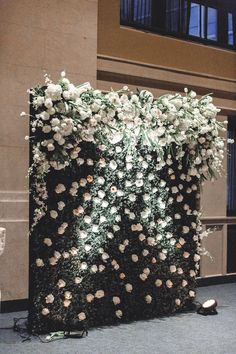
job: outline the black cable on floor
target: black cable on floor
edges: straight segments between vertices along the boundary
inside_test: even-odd
[[[19,333],[20,337],[22,338],[22,342],[28,341],[31,340],[32,336],[37,338],[43,343],[49,343],[53,341],[58,340],[72,338],[82,338],[86,337],[88,334],[87,328],[81,331],[65,331],[53,332],[49,334],[46,336],[46,340],[41,337],[40,335],[36,334],[29,334],[28,331],[27,321],[27,317],[20,318],[13,318],[14,324],[13,322],[13,326],[9,327],[0,327],[0,329],[5,330],[12,330]],[[22,327],[22,324],[18,324],[20,323],[18,322],[22,320],[26,320]]]

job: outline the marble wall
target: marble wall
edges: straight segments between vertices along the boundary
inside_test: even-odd
[[[50,73],[52,78],[56,80],[62,70],[66,70],[68,76],[75,84],[90,81],[92,85],[96,85],[97,53],[97,6],[98,0],[52,0],[30,0],[0,0],[0,72],[1,82],[0,129],[1,133],[0,150],[0,227],[6,227],[6,243],[4,252],[0,257],[0,286],[2,300],[28,298],[28,182],[26,178],[28,163],[28,143],[23,139],[28,133],[28,120],[18,117],[21,111],[28,112],[28,98],[27,89],[43,82],[45,72]]]

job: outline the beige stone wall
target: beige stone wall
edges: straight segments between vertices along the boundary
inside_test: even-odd
[[[1,84],[0,129],[1,133],[0,150],[0,227],[6,227],[6,246],[3,254],[0,258],[0,287],[3,300],[27,298],[28,293],[28,182],[25,177],[27,173],[28,163],[28,146],[23,137],[28,134],[28,120],[18,118],[21,111],[28,111],[28,95],[26,90],[31,87],[43,82],[43,76],[45,72],[50,73],[53,79],[57,79],[62,70],[66,70],[68,77],[75,83],[90,81],[92,85],[96,85],[97,53],[97,6],[98,0],[7,0],[0,0],[0,70]]]

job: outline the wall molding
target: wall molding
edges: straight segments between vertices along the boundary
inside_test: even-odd
[[[225,77],[217,76],[209,74],[200,73],[192,71],[184,70],[157,65],[143,62],[140,62],[132,60],[121,58],[105,55],[101,54],[97,54],[97,58],[102,60],[107,61],[119,63],[130,64],[137,65],[141,67],[145,67],[150,68],[163,70],[169,72],[176,73],[184,75],[188,75],[198,77],[217,80],[219,81],[223,81],[227,82],[234,83],[236,84],[236,79],[230,79]]]
[[[202,224],[206,224],[209,225],[214,224],[212,225],[219,224],[236,224],[236,217],[231,216],[233,217],[219,216],[220,217],[216,216],[218,217],[202,217],[201,220]]]
[[[229,283],[236,283],[236,274],[228,274],[226,275],[209,276],[205,277],[197,278],[197,287],[209,286],[214,285],[219,285]]]
[[[21,311],[27,311],[29,306],[29,300],[27,299],[16,299],[18,300],[1,301],[0,306],[0,313],[16,312]]]

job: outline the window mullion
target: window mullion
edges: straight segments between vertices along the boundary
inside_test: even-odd
[[[228,43],[228,12],[223,6],[219,6],[218,11],[218,17],[217,21],[218,25],[218,43],[222,46],[226,46]]]
[[[208,7],[206,6],[204,6],[204,12],[205,10],[204,17],[204,39],[208,39]]]

